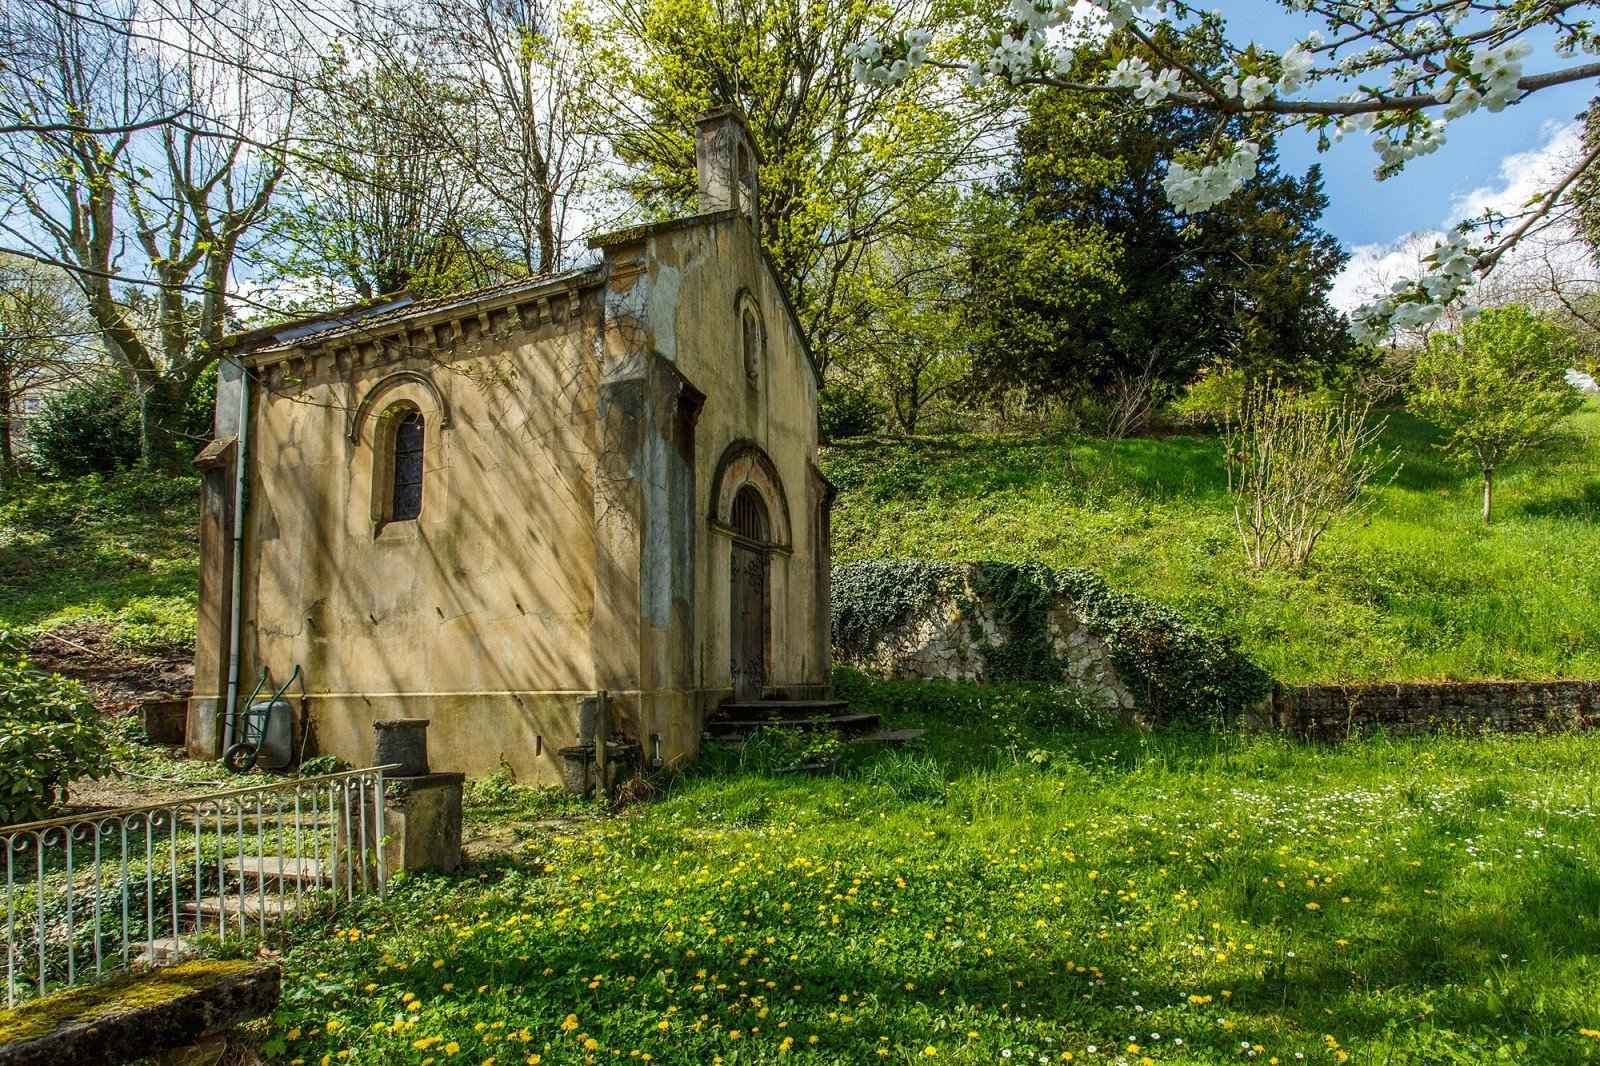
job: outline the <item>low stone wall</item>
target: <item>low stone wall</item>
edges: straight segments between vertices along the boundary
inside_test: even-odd
[[[954,577],[946,588],[888,628],[876,633],[870,647],[859,649],[835,648],[835,661],[880,677],[982,682],[1011,679],[995,676],[990,663],[991,649],[1004,645],[1013,635],[1007,632],[995,604],[986,599],[975,586],[976,565],[954,564],[947,571]],[[1048,640],[1064,676],[1060,680],[1081,690],[1096,706],[1121,714],[1132,713],[1136,700],[1116,671],[1106,642],[1090,631],[1063,596],[1048,613]]]
[[[1327,685],[1276,688],[1271,702],[1270,721],[1261,723],[1307,739],[1334,740],[1381,731],[1395,736],[1435,732],[1549,732],[1600,726],[1600,681],[1402,683],[1339,686]]]

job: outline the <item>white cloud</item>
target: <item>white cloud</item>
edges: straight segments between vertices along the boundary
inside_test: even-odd
[[[1537,148],[1508,155],[1500,161],[1497,181],[1454,195],[1439,227],[1407,234],[1390,243],[1356,246],[1333,286],[1330,299],[1334,306],[1347,312],[1367,302],[1399,279],[1419,276],[1422,256],[1444,239],[1446,230],[1465,220],[1481,217],[1487,210],[1514,217],[1570,168],[1581,148],[1581,124],[1547,122],[1542,129],[1543,141]],[[1490,277],[1504,282],[1533,270],[1542,270],[1546,258],[1552,258],[1570,275],[1594,272],[1585,248],[1571,239],[1572,233],[1563,221],[1557,221],[1507,255]]]
[[[1498,183],[1479,187],[1453,197],[1450,214],[1444,221],[1448,225],[1480,216],[1489,210],[1505,215],[1517,215],[1533,200],[1548,190],[1554,182],[1572,166],[1582,148],[1582,130],[1577,122],[1560,123],[1548,122],[1543,127],[1544,143],[1535,149],[1506,156],[1500,162]]]
[[[1443,231],[1429,230],[1408,234],[1391,243],[1360,245],[1351,250],[1351,257],[1335,281],[1330,296],[1330,302],[1340,310],[1348,312],[1368,302],[1398,280],[1417,276],[1420,271],[1422,258],[1447,237]]]

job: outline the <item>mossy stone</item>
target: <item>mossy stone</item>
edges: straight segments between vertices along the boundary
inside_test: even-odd
[[[256,962],[191,960],[174,966],[135,973],[51,994],[0,1014],[0,1066],[43,1066],[50,1063],[125,1062],[186,1045],[270,1012],[279,1000],[279,976],[276,967]]]

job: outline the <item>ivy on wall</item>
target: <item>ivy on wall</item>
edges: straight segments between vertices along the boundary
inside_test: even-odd
[[[1119,676],[1134,696],[1143,715],[1150,720],[1232,720],[1271,693],[1272,678],[1241,653],[1233,639],[1203,631],[1165,605],[1113,589],[1098,575],[1083,569],[1056,571],[1038,564],[983,563],[969,564],[915,560],[880,560],[838,565],[833,574],[833,643],[843,660],[868,659],[881,642],[940,602],[956,598],[984,658],[986,676],[993,681],[1058,683],[1066,678],[1065,666],[1053,647],[1048,616],[1056,607],[1070,608],[1087,630],[1105,642]],[[983,602],[999,631],[999,637],[979,631],[976,604],[960,602],[969,598]]]

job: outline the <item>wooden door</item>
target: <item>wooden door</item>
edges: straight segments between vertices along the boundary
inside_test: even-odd
[[[769,611],[768,579],[768,553],[761,548],[737,542],[732,547],[730,624],[731,638],[731,667],[735,700],[761,699],[766,678],[766,654]]]

